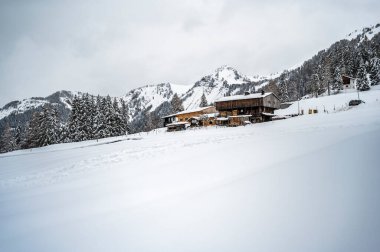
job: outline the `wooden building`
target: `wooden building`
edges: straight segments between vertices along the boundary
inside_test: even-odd
[[[190,128],[190,123],[186,122],[174,122],[166,125],[167,129],[167,131],[171,132],[172,131],[177,131],[186,130],[189,126]]]
[[[193,126],[206,126],[215,124],[215,119],[216,115],[215,115],[217,112],[214,106],[207,106],[209,107],[204,107],[191,110],[184,111],[174,114],[168,115],[161,118],[164,120],[164,126],[177,122],[188,122]]]
[[[343,85],[343,89],[355,89],[356,87],[356,79],[347,75],[341,75]]]
[[[241,95],[229,96],[221,98],[215,101],[215,106],[219,113],[222,118],[229,118],[247,116],[244,120],[240,119],[239,118],[240,122],[247,122],[248,120],[251,122],[257,122],[270,121],[273,116],[274,110],[280,108],[280,101],[278,97],[272,93],[266,93],[262,92],[258,93]],[[233,119],[235,125],[237,120]]]

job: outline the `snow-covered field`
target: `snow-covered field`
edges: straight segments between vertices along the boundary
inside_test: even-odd
[[[365,104],[336,113],[322,113],[236,128],[211,128],[169,133],[160,130],[146,134],[78,143],[58,145],[0,155],[0,251],[209,251],[377,251],[380,247],[380,92],[375,90],[366,93],[372,97]]]

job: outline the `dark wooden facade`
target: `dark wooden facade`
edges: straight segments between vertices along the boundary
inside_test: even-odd
[[[224,117],[242,115],[251,115],[250,120],[252,122],[258,122],[267,121],[271,120],[271,117],[264,114],[263,113],[273,114],[274,110],[280,108],[280,102],[278,98],[272,93],[268,93],[264,94],[255,94],[244,96],[236,96],[236,100],[233,96],[228,98],[224,100],[216,101],[215,104],[216,109],[220,112],[220,116]]]

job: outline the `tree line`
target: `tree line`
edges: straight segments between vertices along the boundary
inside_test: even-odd
[[[87,94],[80,96],[75,96],[71,104],[71,111],[68,122],[64,124],[60,122],[58,113],[54,105],[46,104],[42,107],[42,110],[33,114],[31,119],[27,124],[23,131],[19,125],[14,130],[7,125],[0,139],[0,152],[6,152],[21,149],[25,149],[45,146],[53,144],[62,143],[75,142],[123,135],[127,134],[129,130],[128,119],[128,108],[122,99],[118,100],[114,97],[113,101],[110,96],[103,97],[97,96],[97,97]]]

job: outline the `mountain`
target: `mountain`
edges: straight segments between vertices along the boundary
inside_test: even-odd
[[[180,96],[190,87],[186,86],[182,86],[169,83],[163,83],[155,85],[148,85],[138,88],[134,89],[130,91],[125,95],[120,98],[125,100],[127,104],[130,118],[134,118],[141,112],[146,110],[150,111],[154,111],[158,107],[165,101],[170,101],[176,91]]]
[[[211,103],[217,99],[227,95],[231,95],[244,93],[246,91],[250,92],[254,92],[256,87],[261,84],[266,82],[267,78],[258,76],[252,77],[247,76],[242,74],[235,69],[229,66],[225,65],[215,70],[212,74],[203,77],[195,83],[193,87],[186,92],[182,97],[183,103],[185,110],[190,109],[198,108],[200,103],[202,94],[204,93],[208,102]]]
[[[19,126],[24,129],[27,123],[31,118],[34,112],[41,111],[43,105],[48,104],[52,104],[56,109],[59,115],[61,122],[67,122],[71,109],[71,102],[75,94],[76,95],[80,95],[80,92],[62,91],[58,91],[46,97],[34,97],[26,99],[13,101],[7,104],[2,108],[0,108],[0,133],[8,123],[12,127]]]

